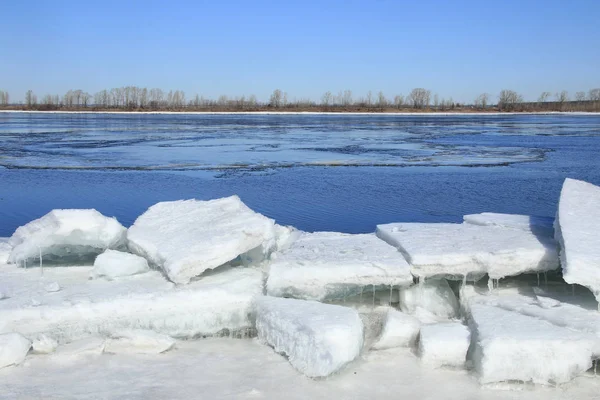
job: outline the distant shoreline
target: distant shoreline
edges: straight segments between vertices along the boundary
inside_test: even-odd
[[[116,115],[120,114],[143,115],[253,115],[328,115],[387,116],[490,116],[513,115],[562,115],[585,116],[600,116],[600,112],[560,111],[530,111],[524,112],[480,111],[443,111],[399,112],[384,111],[380,112],[364,112],[342,111],[333,112],[329,111],[129,111],[125,110],[119,111],[87,110],[68,111],[54,110],[11,110],[1,109],[0,113],[53,114],[105,114]]]

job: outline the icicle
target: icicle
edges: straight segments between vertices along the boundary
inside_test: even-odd
[[[362,305],[363,303],[363,286],[361,286],[360,289],[360,297],[359,304]]]
[[[373,283],[372,288],[373,294],[372,303],[372,307],[375,308],[375,286]]]
[[[541,274],[537,273],[537,286],[540,287],[540,275]]]
[[[493,279],[488,277],[488,291],[491,292],[492,292],[494,287],[493,286]]]
[[[347,289],[345,286],[344,291],[343,300],[343,304],[347,303],[346,302],[347,294]]]
[[[547,283],[548,285],[547,276],[547,272],[544,272],[544,276],[545,286],[547,290]]]
[[[390,307],[392,303],[393,291],[393,286],[394,285],[390,284],[390,294],[389,303]]]
[[[594,360],[594,376],[597,376],[597,370],[598,360]]]
[[[44,274],[43,266],[43,262],[42,257],[41,247],[38,247],[39,251],[39,257],[40,261],[39,263],[41,274],[42,278]]]

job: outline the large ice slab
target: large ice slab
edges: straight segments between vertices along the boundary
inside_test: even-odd
[[[94,262],[94,268],[92,272],[92,277],[104,277],[107,279],[112,279],[125,276],[129,276],[149,271],[148,263],[146,259],[133,254],[123,252],[114,250],[107,250],[96,258]]]
[[[582,181],[571,179],[566,179],[561,192],[555,226],[556,238],[560,245],[560,255],[564,281],[569,283],[582,285],[588,287],[600,301],[600,187]]]
[[[21,363],[25,358],[31,346],[31,341],[18,333],[5,333],[0,335],[0,368]]]
[[[390,244],[397,247],[406,257],[411,266],[412,274],[419,277],[444,277],[452,279],[477,279],[486,273],[494,279],[531,272],[542,272],[556,269],[560,265],[554,239],[537,236],[530,231],[496,226],[482,226],[466,224],[439,223],[435,224],[419,223],[394,223],[377,226],[377,235]]]
[[[126,229],[114,218],[107,217],[92,209],[60,209],[54,210],[42,217],[18,228],[7,243],[12,247],[9,262],[25,265],[28,260],[37,260],[41,257],[45,262],[70,261],[87,261],[107,249],[125,248],[126,242]]]
[[[188,283],[190,279],[201,274],[205,271],[222,265],[249,251],[262,246],[265,252],[276,244],[275,221],[251,210],[236,195],[231,197],[208,201],[186,200],[159,203],[151,207],[135,221],[134,225],[128,230],[127,237],[130,250],[162,268],[171,281],[178,283]]]
[[[401,289],[399,293],[400,305],[401,309],[406,313],[413,314],[417,313],[419,309],[423,309],[437,317],[448,319],[455,318],[459,315],[459,304],[456,296],[445,279],[429,279],[411,287]]]
[[[415,343],[420,331],[421,323],[417,318],[394,309],[390,308],[386,315],[383,329],[379,338],[372,348],[378,350],[399,347],[411,347]]]
[[[276,352],[285,354],[291,363],[297,370],[310,377],[323,377],[328,376],[356,358],[360,353],[363,343],[363,325],[357,312],[349,308],[310,301],[280,298],[265,296],[257,299],[256,304],[256,328],[258,332],[259,339],[272,346]]]
[[[478,214],[472,214],[463,216],[463,221],[469,224],[487,226],[498,226],[519,229],[533,232],[533,233],[545,236],[553,237],[554,233],[554,218],[548,217],[497,213],[486,212]]]
[[[473,353],[473,361],[481,383],[488,383],[508,381],[518,381],[545,384],[566,382],[583,373],[591,367],[596,340],[590,335],[557,326],[549,322],[497,307],[483,304],[473,304],[470,309],[470,320],[476,342]]]
[[[470,333],[467,327],[458,322],[444,322],[442,323],[428,324],[421,327],[419,346],[419,355],[422,361],[426,364],[435,367],[447,366],[452,367],[464,367],[467,353],[470,343]]]
[[[0,286],[8,296],[0,302],[0,332],[19,332],[31,339],[42,333],[62,344],[93,335],[112,336],[114,332],[132,329],[150,330],[177,338],[191,338],[214,335],[250,333],[254,327],[251,317],[254,298],[263,292],[263,271],[251,268],[222,268],[189,285],[178,287],[167,281],[157,270],[112,281],[102,279],[88,280],[92,267],[66,268],[62,267],[46,268],[43,277],[39,268],[22,269],[14,265],[3,266]],[[48,281],[57,282],[62,289],[58,292],[47,292],[44,287]]]
[[[331,232],[318,232],[316,233],[303,233],[285,250],[277,254],[272,262],[267,283],[267,293],[273,296],[320,300],[327,298],[341,298],[356,293],[366,286],[407,286],[412,284],[413,280],[408,263],[397,249],[380,240],[373,234],[359,234],[355,235]]]

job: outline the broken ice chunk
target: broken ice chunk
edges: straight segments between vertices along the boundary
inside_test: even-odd
[[[422,361],[427,364],[434,367],[448,366],[453,367],[461,367],[465,365],[467,351],[470,344],[470,333],[467,327],[458,322],[449,322],[445,323],[440,323],[424,325],[421,328],[419,344],[419,354]]]
[[[31,341],[18,333],[7,333],[3,334],[0,334],[0,368],[3,368],[12,365],[20,364],[25,358],[31,346]]]
[[[421,323],[417,318],[394,309],[390,307],[385,320],[383,330],[379,339],[371,348],[378,350],[399,347],[411,347],[415,342],[421,327]]]
[[[449,319],[458,317],[459,311],[459,305],[456,296],[445,279],[430,279],[408,288],[402,288],[400,291],[400,307],[405,313],[414,314],[418,308],[425,310],[438,317]]]
[[[98,256],[94,262],[94,268],[92,272],[92,277],[104,277],[110,280],[115,278],[143,273],[149,271],[148,263],[146,259],[133,254],[123,252],[114,250],[108,250]]]

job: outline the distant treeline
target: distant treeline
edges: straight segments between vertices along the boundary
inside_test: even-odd
[[[167,91],[155,88],[150,89],[131,86],[99,91],[93,95],[82,90],[70,90],[63,95],[46,95],[40,98],[31,90],[25,92],[25,103],[11,103],[8,92],[0,90],[0,108],[4,109],[49,111],[54,110],[127,111],[288,111],[378,112],[411,111],[517,111],[600,111],[600,88],[592,89],[587,92],[577,92],[572,99],[567,91],[555,93],[543,92],[536,102],[525,102],[520,94],[512,90],[502,90],[496,99],[484,92],[470,103],[459,103],[450,98],[441,98],[427,89],[415,88],[407,96],[399,94],[390,99],[381,91],[374,95],[370,90],[366,96],[355,98],[351,90],[340,91],[337,95],[329,91],[323,94],[319,102],[307,99],[290,99],[287,93],[278,89],[274,90],[267,102],[260,102],[254,95],[231,98],[224,95],[215,100],[196,95],[188,100],[183,90]]]

